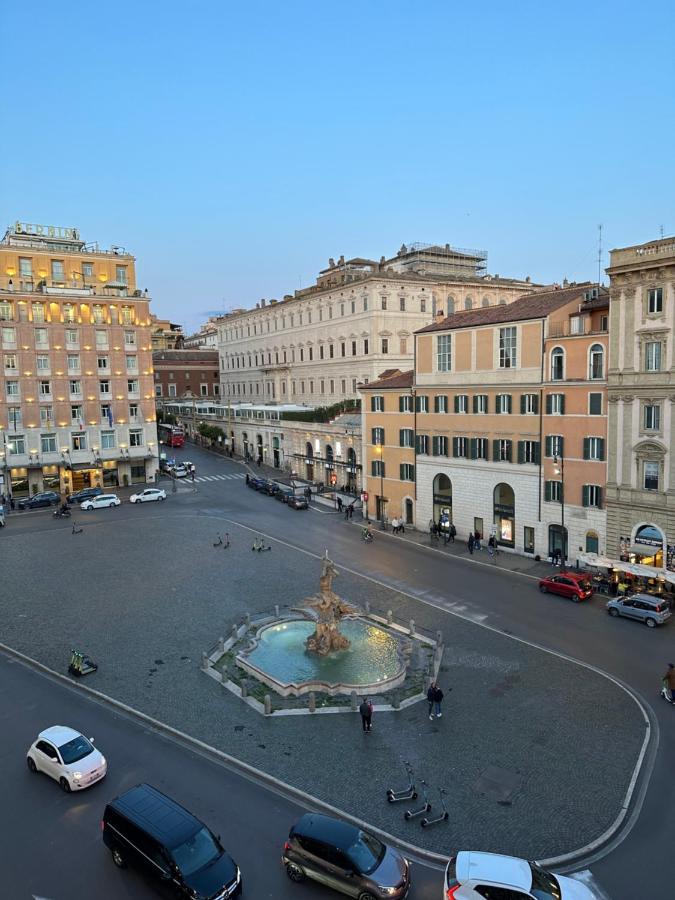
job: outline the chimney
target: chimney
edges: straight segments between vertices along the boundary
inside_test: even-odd
[[[265,298],[262,298],[260,301],[260,307],[263,308],[266,306],[266,302]]]

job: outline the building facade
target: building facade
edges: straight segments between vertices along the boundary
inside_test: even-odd
[[[202,349],[217,350],[218,346],[218,333],[217,320],[213,317],[200,327],[199,331],[184,337],[183,344],[183,349]]]
[[[260,301],[253,310],[236,310],[217,321],[222,388],[222,395],[237,401],[295,403],[323,405],[358,396],[357,384],[373,381],[383,369],[409,367],[413,358],[413,332],[431,321],[437,309],[450,310],[505,305],[535,287],[526,279],[521,281],[485,275],[485,253],[442,247],[416,245],[401,248],[395,257],[377,262],[360,258],[329,260],[329,266],[320,273],[314,286],[285,296],[283,300]]]
[[[220,388],[217,350],[195,349],[153,351],[154,383],[155,398],[159,403],[166,400],[197,397],[201,399],[218,400]]]
[[[157,443],[150,330],[149,298],[136,287],[135,258],[119,247],[106,251],[81,240],[76,229],[15,223],[0,242],[0,339],[3,360],[0,376],[0,470],[3,476],[3,493],[22,496],[49,488],[63,493],[98,484],[106,487],[154,480],[157,464]]]
[[[150,318],[151,338],[151,344],[153,351],[158,350],[173,350],[182,348],[184,342],[183,327],[166,319],[161,319],[156,316],[151,314]]]
[[[608,386],[609,410],[609,465],[607,491],[608,550],[609,556],[655,567],[674,569],[675,516],[675,392],[673,385],[675,366],[675,237],[611,251],[608,273],[610,278],[610,362]]]

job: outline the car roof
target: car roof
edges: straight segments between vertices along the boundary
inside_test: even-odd
[[[107,807],[113,809],[141,827],[149,834],[170,849],[179,846],[204,827],[203,823],[173,800],[150,785],[141,783],[109,802]]]
[[[655,596],[643,593],[638,593],[632,595],[630,599],[638,599],[656,606],[660,605],[662,602],[667,601],[668,598],[660,597],[655,597]]]
[[[532,884],[532,875],[529,863],[522,859],[484,852],[460,851],[456,859],[456,876],[460,883],[470,880],[481,882],[494,882],[519,889],[528,892]]]
[[[292,834],[315,838],[329,844],[337,849],[346,850],[353,844],[359,832],[358,828],[348,823],[321,814],[307,813],[292,827]]]
[[[66,726],[56,725],[39,732],[38,739],[44,739],[49,741],[58,747],[76,738],[81,736],[80,732]]]

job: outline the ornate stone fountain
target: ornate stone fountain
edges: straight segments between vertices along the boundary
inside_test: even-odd
[[[309,652],[324,656],[332,652],[348,649],[350,642],[339,630],[340,620],[347,615],[354,615],[357,611],[338,596],[332,589],[332,583],[334,578],[338,577],[338,573],[333,563],[326,554],[322,563],[318,594],[305,600],[306,605],[316,611],[316,630],[306,639],[306,647]]]

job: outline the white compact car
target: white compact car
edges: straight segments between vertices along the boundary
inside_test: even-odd
[[[487,897],[507,897],[511,900],[586,900],[597,900],[586,886],[575,880],[547,872],[536,864],[520,859],[491,853],[462,851],[451,858],[446,869],[443,900],[482,900]]]
[[[105,758],[93,745],[93,738],[88,739],[74,729],[64,726],[53,726],[39,733],[37,740],[30,747],[27,754],[27,764],[30,772],[43,772],[58,782],[65,792],[80,790],[90,786],[103,778],[107,771],[107,763]]]
[[[174,468],[172,473],[175,478],[182,478],[187,476],[188,472],[187,467],[183,464],[179,464]]]
[[[103,494],[87,499],[79,505],[82,510],[89,510],[119,506],[121,502],[119,498],[114,494]]]
[[[163,489],[149,488],[141,492],[130,497],[130,502],[135,503],[153,501],[162,501],[166,499],[166,493]]]

